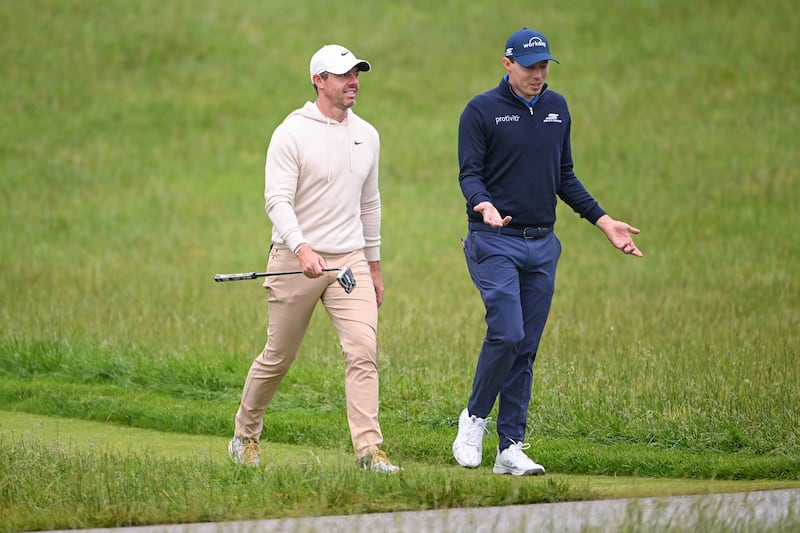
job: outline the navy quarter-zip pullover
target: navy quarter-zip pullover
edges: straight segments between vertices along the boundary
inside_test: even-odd
[[[570,138],[571,120],[566,100],[561,94],[547,90],[547,84],[532,106],[528,106],[516,95],[505,77],[497,87],[474,97],[467,105],[460,118],[458,139],[459,181],[466,203],[466,210],[470,222],[483,223],[482,215],[472,210],[479,202],[490,201],[502,216],[512,216],[510,227],[553,226],[556,220],[556,205],[558,196],[582,217],[593,224],[606,213],[586,189],[574,173]]]

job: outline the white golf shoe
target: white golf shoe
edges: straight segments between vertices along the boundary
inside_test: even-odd
[[[541,475],[545,473],[544,467],[536,463],[527,456],[523,450],[530,448],[530,443],[514,442],[510,447],[498,452],[493,469],[494,474],[510,474],[515,476],[534,475]]]
[[[482,444],[483,436],[486,431],[487,423],[492,419],[488,418],[480,418],[474,415],[470,416],[467,409],[464,409],[459,416],[459,426],[457,436],[452,445],[452,449],[454,457],[459,465],[468,468],[476,468],[481,465],[482,457]]]
[[[356,464],[365,470],[378,473],[393,474],[402,472],[403,468],[392,464],[389,460],[385,452],[381,450],[371,450],[356,460]]]
[[[253,467],[258,467],[260,463],[260,450],[258,440],[251,438],[245,438],[235,437],[230,440],[228,447],[230,457],[235,464]]]

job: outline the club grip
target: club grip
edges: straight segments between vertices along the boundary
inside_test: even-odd
[[[216,274],[213,281],[217,282],[234,281],[255,279],[257,276],[255,272],[251,272],[247,273],[223,274]]]

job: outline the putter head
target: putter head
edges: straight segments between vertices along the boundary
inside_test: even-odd
[[[356,281],[354,276],[349,266],[348,267],[342,268],[340,272],[337,276],[337,281],[347,294],[350,294],[356,285]]]

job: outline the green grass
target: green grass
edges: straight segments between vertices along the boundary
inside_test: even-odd
[[[352,472],[344,405],[342,360],[333,330],[322,312],[316,313],[296,363],[267,414],[264,437],[279,457],[310,449],[334,458],[332,470],[287,471],[300,479],[317,476],[324,491],[232,471],[213,458],[195,468],[172,457],[147,457],[142,464],[122,455],[5,439],[0,447],[9,478],[24,475],[34,457],[64,497],[52,506],[2,487],[2,506],[41,522],[15,522],[17,528],[89,527],[225,517],[280,517],[290,509],[309,514],[510,503],[587,497],[564,476],[634,476],[659,479],[800,481],[800,335],[800,240],[796,239],[800,124],[800,86],[795,66],[800,26],[790,1],[736,7],[714,0],[575,2],[544,7],[514,1],[499,10],[493,2],[353,3],[333,9],[325,2],[95,2],[32,0],[0,5],[0,410],[212,439],[221,458],[250,360],[263,348],[267,318],[264,292],[257,282],[214,284],[213,274],[263,269],[270,227],[263,210],[263,158],[270,133],[286,114],[312,97],[307,72],[308,56],[325,42],[342,42],[375,66],[362,80],[357,111],[381,132],[382,264],[387,293],[380,315],[381,421],[390,456],[408,468],[406,482],[367,480]],[[532,451],[556,481],[541,494],[541,487],[456,468],[449,451],[458,413],[466,401],[484,326],[480,300],[469,280],[458,241],[465,224],[455,150],[458,115],[471,95],[494,86],[503,72],[498,59],[507,35],[526,24],[547,34],[559,63],[551,68],[550,85],[571,103],[576,172],[611,215],[641,228],[642,260],[621,256],[600,233],[560,205],[557,230],[563,249],[553,309],[538,356],[529,424]],[[193,488],[150,513],[155,483],[199,487],[212,477],[219,489],[214,496]],[[261,502],[225,500],[250,483],[294,503],[271,508]],[[96,460],[99,474],[78,478],[66,473]],[[117,469],[128,473],[112,491],[101,473]],[[344,503],[335,497],[339,486],[358,495]],[[79,490],[95,502],[79,507]]]
[[[0,411],[0,488],[6,509],[0,531],[60,528],[74,528],[248,519],[266,516],[287,518],[318,515],[323,508],[328,515],[543,502],[552,502],[635,496],[641,497],[680,494],[706,494],[750,490],[766,490],[800,486],[798,482],[771,480],[738,481],[557,474],[525,479],[496,476],[485,470],[466,470],[424,462],[404,462],[406,470],[398,476],[377,476],[355,470],[346,453],[317,447],[268,443],[263,447],[264,469],[236,469],[220,451],[226,447],[227,437],[196,436],[126,427],[105,423]]]

